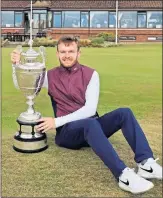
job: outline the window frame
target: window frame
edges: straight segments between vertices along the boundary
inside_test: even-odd
[[[56,29],[62,28],[62,10],[60,11],[53,10],[52,13],[52,27],[50,28],[58,28]],[[61,27],[54,27],[54,13],[61,13]]]
[[[162,19],[163,17],[163,11],[161,10],[148,10],[146,11],[147,15],[146,14],[147,18],[147,27],[146,28],[150,30],[151,29],[156,29],[161,30],[162,28],[163,27],[159,28],[151,27],[152,28],[148,27],[148,12],[161,12],[162,14]],[[162,23],[161,25],[163,25],[163,20]]]
[[[11,10],[1,10],[1,22],[2,24],[2,12],[13,12],[14,14],[14,23],[12,27],[5,27],[7,26],[3,27],[2,26],[1,24],[1,29],[2,28],[14,28],[15,26],[15,11]]]
[[[49,28],[53,28],[53,15],[53,11],[49,10],[47,11],[47,15],[46,22],[47,20],[46,27]],[[48,16],[49,18],[49,13],[51,13],[52,15],[51,23],[51,27],[49,27],[49,20]]]
[[[22,11],[15,11],[14,14],[14,27],[17,28],[24,28],[24,18],[23,15],[24,17],[24,12]],[[15,25],[16,19],[15,21],[16,17],[16,14],[18,13],[22,13],[22,27],[16,27]]]
[[[80,10],[80,28],[89,28],[90,22],[90,12],[86,10],[87,11],[82,10],[81,12]],[[81,17],[82,13],[88,13],[88,27],[81,27]]]
[[[116,11],[109,11],[108,16],[108,26],[109,30],[111,28],[116,28],[116,24],[115,23],[115,27],[110,27],[110,19],[109,21],[110,17],[110,13],[115,13],[116,16]]]
[[[137,11],[133,10],[122,10],[118,11],[118,29],[137,29],[138,27],[138,19],[137,21],[138,16]],[[131,12],[135,12],[136,14],[136,26],[134,27],[121,27],[121,23],[119,19],[119,14],[120,12],[125,12],[125,13],[129,12],[127,13]]]
[[[109,27],[109,11],[107,10],[90,10],[89,19],[89,28],[94,29],[98,29],[96,30],[100,29],[98,30],[103,29],[108,29]],[[91,24],[90,18],[91,16],[91,12],[107,12],[108,15],[107,20],[108,20],[107,27],[99,27],[101,28],[96,27],[92,27],[90,26]]]
[[[72,28],[73,29],[77,28],[81,28],[81,15],[81,10],[62,10],[61,13],[61,22],[62,28]],[[65,12],[79,12],[79,24],[80,26],[78,27],[63,27],[63,23],[62,18],[63,20],[63,14],[62,13]]]
[[[137,29],[146,29],[147,27],[147,11],[137,11]],[[145,27],[138,27],[138,18],[139,14],[142,15],[139,13],[144,13],[146,17],[145,20],[146,18],[146,22]]]

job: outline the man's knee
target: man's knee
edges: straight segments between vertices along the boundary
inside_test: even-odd
[[[98,121],[97,120],[93,118],[90,118],[86,120],[84,128],[84,136],[86,137],[89,133],[93,133],[96,128],[98,124]]]
[[[130,108],[126,107],[122,108],[119,108],[120,113],[124,115],[132,114],[132,110]]]
[[[133,116],[132,110],[131,109],[126,107],[127,108],[120,108],[118,109],[119,111],[120,116],[122,120],[123,121],[130,117],[131,116]]]

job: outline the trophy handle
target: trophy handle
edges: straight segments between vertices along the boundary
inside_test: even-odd
[[[39,50],[42,57],[42,59],[45,66],[45,47],[41,46],[40,46]]]
[[[34,93],[35,97],[39,92],[40,91],[44,80],[45,74],[43,73],[41,73],[38,78],[37,83],[36,81],[37,87],[35,91],[35,95]]]
[[[12,74],[14,86],[18,89],[20,89],[20,87],[19,87],[17,79],[16,74],[15,68],[18,66],[13,64],[12,66],[13,72]]]
[[[12,76],[13,76],[13,80],[14,84],[17,89],[21,89],[20,88],[18,84],[16,73],[16,71],[15,71],[19,64],[20,63],[14,63],[16,64],[12,64],[13,71]],[[16,47],[16,51],[20,53],[21,54],[23,50],[21,45],[19,45]]]

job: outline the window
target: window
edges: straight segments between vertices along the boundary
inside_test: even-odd
[[[33,28],[34,28],[38,29],[39,27],[39,14],[33,14]]]
[[[45,13],[46,15],[47,11],[48,10],[34,10],[31,12],[36,13]]]
[[[119,24],[118,22],[118,27],[123,28],[136,28],[137,26],[137,12],[135,11],[120,11],[118,14],[118,20]]]
[[[23,27],[23,16],[22,12],[15,12],[15,27]]]
[[[71,27],[80,27],[80,11],[63,11],[62,14],[62,26],[64,27],[68,27],[66,28]]]
[[[87,12],[81,12],[81,27],[88,27],[89,23],[88,25],[89,17],[89,13]]]
[[[138,28],[146,28],[146,21],[147,23],[146,18],[146,12],[138,12]]]
[[[109,27],[112,28],[116,27],[116,12],[110,12],[109,15]]]
[[[41,30],[46,28],[46,14],[40,14],[40,22],[39,20],[40,24],[40,28]]]
[[[90,27],[97,28],[108,28],[108,12],[106,11],[91,11],[90,14]]]
[[[150,28],[162,28],[162,12],[160,11],[150,11],[148,12],[147,13],[147,27]]]
[[[60,28],[61,26],[61,12],[54,12],[53,15],[53,27]]]
[[[24,14],[24,23],[25,33],[29,33],[30,27],[30,11],[25,11]]]
[[[48,20],[47,24],[49,28],[52,27],[52,12],[48,12]]]
[[[0,13],[2,13],[1,17],[2,15],[1,21],[2,19],[1,23],[2,27],[14,27],[14,11],[3,11]]]

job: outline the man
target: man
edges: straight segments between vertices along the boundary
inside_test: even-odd
[[[78,62],[80,55],[79,41],[75,38],[70,36],[60,37],[57,46],[57,56],[60,62],[60,66],[52,69],[48,71],[43,85],[48,89],[48,93],[51,99],[54,112],[56,118],[47,117],[39,119],[43,122],[37,126],[37,130],[45,132],[51,129],[56,129],[56,134],[55,141],[58,146],[64,147],[70,149],[79,149],[85,146],[90,146],[94,151],[111,171],[117,180],[120,188],[135,194],[147,191],[153,187],[153,183],[147,180],[153,178],[162,179],[162,167],[154,159],[152,151],[142,130],[132,112],[129,108],[120,108],[99,117],[96,111],[99,97],[99,75],[95,70],[86,66],[82,65]],[[133,169],[128,168],[119,157],[109,141],[108,138],[115,133],[115,132],[121,129],[124,136],[135,154],[135,160],[138,166],[138,171],[136,175]],[[12,63],[19,63],[20,55],[14,51],[11,57]]]

